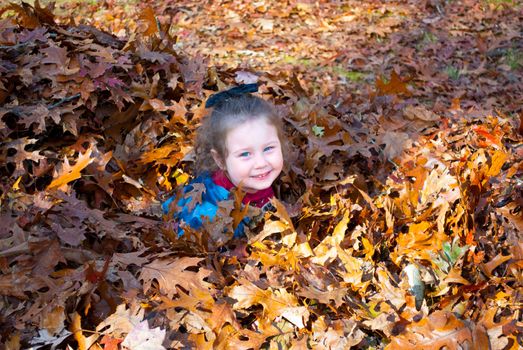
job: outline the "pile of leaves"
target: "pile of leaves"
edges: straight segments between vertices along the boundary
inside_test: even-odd
[[[499,103],[483,105],[466,94],[456,96],[452,81],[422,84],[423,78],[406,79],[392,64],[384,76],[356,92],[330,86],[331,96],[318,95],[301,71],[276,70],[268,73],[210,64],[207,58],[183,51],[168,25],[156,21],[153,10],[146,8],[136,22],[136,35],[124,40],[89,25],[58,24],[50,9],[36,4],[8,5],[0,13],[14,13],[0,20],[0,211],[0,338],[8,349],[69,347],[82,349],[249,348],[418,348],[477,348],[516,349],[522,345],[522,184],[521,109],[484,111]],[[211,93],[250,79],[258,80],[262,97],[274,102],[284,119],[291,148],[289,169],[275,185],[279,200],[244,240],[230,240],[233,224],[243,214],[236,199],[222,204],[220,223],[229,231],[201,230],[177,237],[168,216],[163,218],[159,203],[190,178],[194,133],[206,112],[202,104]],[[501,101],[509,101],[521,88],[521,79],[512,82],[515,93],[491,84]],[[430,106],[424,102],[431,89],[440,89],[445,100]],[[495,77],[503,80],[522,71],[510,71]]]

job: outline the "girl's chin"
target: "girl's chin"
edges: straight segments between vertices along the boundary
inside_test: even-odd
[[[268,177],[266,180],[262,181],[252,181],[252,180],[245,184],[244,189],[244,191],[248,193],[252,193],[269,188],[272,184],[273,180],[272,182]]]

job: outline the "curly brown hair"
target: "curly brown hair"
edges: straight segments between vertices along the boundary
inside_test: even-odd
[[[284,156],[286,148],[283,135],[283,127],[282,120],[275,110],[272,104],[257,96],[250,94],[240,94],[242,95],[233,96],[219,102],[213,107],[212,112],[203,119],[202,123],[197,132],[194,151],[195,153],[195,170],[198,175],[204,172],[213,172],[219,169],[212,156],[211,150],[215,150],[221,159],[227,158],[227,151],[225,145],[226,136],[230,130],[243,123],[261,118],[265,119],[277,129],[277,130]]]

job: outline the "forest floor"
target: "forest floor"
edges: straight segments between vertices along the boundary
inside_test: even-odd
[[[429,349],[517,349],[523,347],[523,211],[523,4],[514,0],[446,1],[84,1],[58,1],[54,9],[48,1],[4,4],[0,9],[0,341],[5,348],[154,349],[172,348],[267,349]],[[287,171],[275,182],[275,211],[266,214],[244,239],[232,239],[233,225],[246,214],[240,207],[241,193],[220,205],[220,218],[178,238],[168,215],[163,216],[159,204],[193,176],[191,159],[194,135],[206,111],[203,103],[213,93],[243,82],[258,81],[260,95],[274,103],[283,118],[291,149]]]

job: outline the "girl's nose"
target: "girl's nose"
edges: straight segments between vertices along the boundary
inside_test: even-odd
[[[265,167],[268,163],[266,158],[264,154],[262,152],[261,154],[257,154],[255,158],[255,167],[257,168],[261,168]]]

